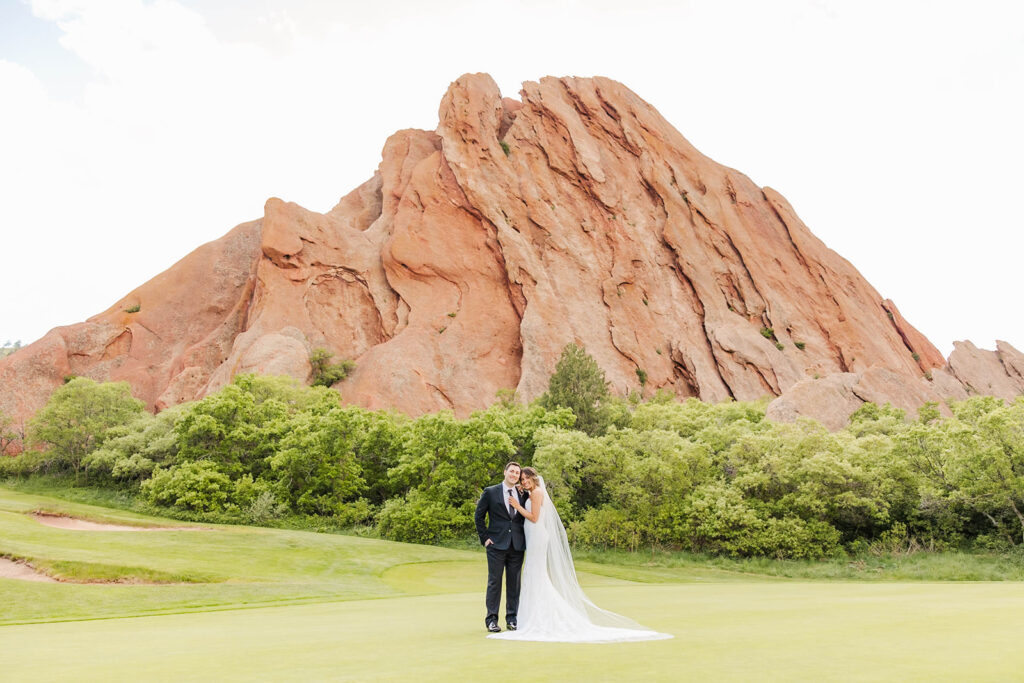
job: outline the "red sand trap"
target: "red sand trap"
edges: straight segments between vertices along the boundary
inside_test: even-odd
[[[58,582],[53,578],[48,576],[37,571],[28,565],[23,563],[0,557],[0,578],[4,578],[43,582]]]
[[[135,526],[93,522],[75,518],[51,514],[33,513],[32,518],[44,525],[60,529],[88,531],[129,531],[142,532],[146,531],[199,530],[194,527],[153,527]]]

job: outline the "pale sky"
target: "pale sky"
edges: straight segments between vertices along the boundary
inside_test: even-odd
[[[516,97],[521,83],[548,75],[605,76],[621,81],[652,104],[703,153],[784,194],[816,236],[847,259],[945,354],[959,338],[991,349],[998,337],[1024,350],[1020,279],[1024,234],[1024,2],[862,0],[718,1],[582,0],[285,2],[281,0],[0,0],[0,340],[33,342],[54,326],[79,322],[99,312],[203,243],[218,238],[235,225],[261,216],[265,200],[273,195],[321,212],[374,173],[385,138],[403,127],[436,128],[438,103],[450,82],[466,72],[490,72],[506,96]]]

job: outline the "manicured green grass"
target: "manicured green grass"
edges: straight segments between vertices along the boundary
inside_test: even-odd
[[[74,531],[45,527],[24,513],[42,508],[97,521],[168,526],[174,521],[44,498],[0,489],[0,555],[22,558],[54,575],[77,580],[164,580],[177,578],[188,585],[29,584],[0,579],[0,623],[120,616],[317,600],[345,600],[398,595],[405,591],[390,586],[381,576],[387,568],[411,562],[454,561],[473,562],[481,558],[470,552],[328,534],[234,526],[202,525],[203,530],[133,531]]]
[[[788,583],[655,585],[591,587],[590,595],[599,603],[676,637],[671,640],[641,643],[586,645],[497,642],[484,638],[480,592],[96,621],[2,627],[4,674],[12,680],[352,680],[491,680],[497,671],[507,670],[507,676],[549,681],[764,681],[859,681],[1010,680],[1019,676],[1024,658],[1017,641],[1024,627],[1024,586],[1013,584],[867,584]]]
[[[837,581],[820,571],[812,581],[772,575],[772,563],[730,561],[717,564],[687,555],[580,554],[581,581],[594,602],[676,637],[669,641],[592,645],[519,643],[486,640],[482,622],[485,563],[481,551],[409,545],[351,536],[260,528],[204,525],[205,530],[88,532],[46,528],[24,513],[43,508],[100,521],[168,526],[169,520],[0,489],[0,553],[30,558],[52,572],[105,582],[128,576],[155,582],[172,577],[199,582],[160,585],[37,583],[0,579],[0,678],[7,680],[447,680],[492,679],[497,665],[510,667],[509,674],[539,680],[593,681],[764,680],[1008,680],[1024,668],[1024,652],[1016,642],[1024,628],[1024,582],[957,582]],[[798,563],[784,571],[812,571]]]
[[[1005,553],[921,552],[897,555],[887,554],[878,555],[868,554],[853,558],[814,560],[781,560],[765,558],[734,558],[696,555],[691,553],[659,551],[652,552],[598,551],[583,550],[575,553],[578,562],[594,571],[626,579],[650,582],[664,581],[675,582],[740,580],[744,581],[789,579],[839,581],[1024,581],[1024,552],[1014,551]]]

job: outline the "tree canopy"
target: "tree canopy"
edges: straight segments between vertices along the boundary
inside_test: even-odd
[[[610,393],[605,375],[593,357],[576,344],[571,343],[565,346],[549,382],[548,391],[540,398],[540,404],[547,409],[569,408],[576,417],[574,428],[596,436],[605,430],[609,422],[608,404]]]
[[[59,469],[71,469],[76,475],[81,471],[84,458],[92,451],[102,445],[116,429],[130,423],[144,412],[144,403],[132,396],[127,382],[100,383],[88,378],[76,377],[54,391],[48,403],[29,423],[28,436],[29,444],[45,447],[47,467]]]

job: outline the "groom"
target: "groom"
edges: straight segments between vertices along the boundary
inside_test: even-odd
[[[486,548],[488,565],[488,580],[485,600],[487,612],[485,622],[488,632],[499,632],[498,619],[502,574],[506,574],[506,625],[509,630],[517,630],[516,618],[520,593],[520,577],[526,547],[523,516],[507,503],[510,494],[515,495],[522,506],[529,494],[516,489],[520,480],[521,468],[517,462],[510,462],[505,466],[503,482],[485,488],[476,506],[475,523],[481,544]]]

